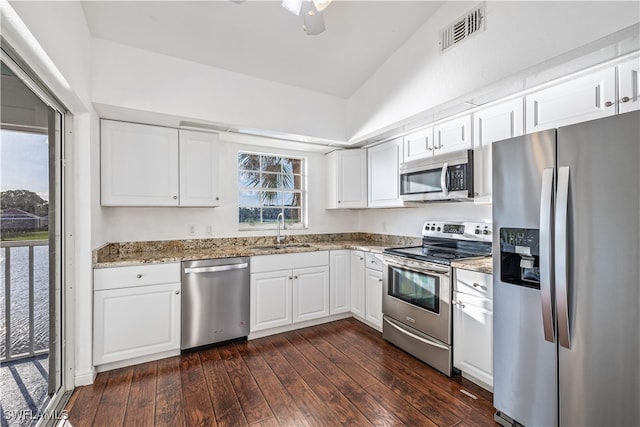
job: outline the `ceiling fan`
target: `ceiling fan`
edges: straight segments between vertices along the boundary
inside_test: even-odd
[[[283,0],[282,5],[286,10],[298,16],[303,15],[303,29],[307,35],[318,35],[325,31],[325,26],[322,12],[333,0]]]

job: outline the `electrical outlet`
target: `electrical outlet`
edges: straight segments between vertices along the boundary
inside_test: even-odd
[[[188,227],[188,231],[189,235],[193,235],[192,236],[196,234],[196,228],[194,224],[189,224]]]
[[[212,225],[207,225],[206,228],[206,232],[208,235],[212,235],[213,233],[213,229]]]

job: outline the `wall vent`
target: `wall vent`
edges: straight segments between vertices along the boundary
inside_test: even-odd
[[[485,29],[485,5],[483,2],[461,17],[457,19],[451,24],[445,28],[440,33],[440,52],[443,52],[467,39],[473,35]]]

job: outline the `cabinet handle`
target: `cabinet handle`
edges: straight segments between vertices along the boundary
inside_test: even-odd
[[[177,198],[177,196],[173,196],[173,199],[176,200]]]
[[[358,259],[362,261],[364,259],[361,257]]]
[[[609,107],[613,106],[613,102],[609,101],[605,102],[605,107]]]
[[[215,200],[218,201],[219,201],[219,197],[216,197]]]
[[[480,285],[478,283],[474,283],[471,285],[475,288],[479,288],[483,290],[486,290],[486,286]]]
[[[452,302],[452,305],[455,306],[459,306],[461,308],[465,308],[465,305],[462,303],[458,301],[456,301]]]
[[[624,97],[619,100],[623,103],[626,103],[630,101],[631,100],[630,98],[625,96],[626,97]]]
[[[139,279],[142,278],[142,274],[137,274],[137,276],[135,276]]]
[[[289,280],[293,280],[293,277],[291,276],[288,277]]]
[[[379,278],[378,281],[381,282],[384,280],[381,278]]]
[[[342,203],[340,202],[342,201],[338,200],[338,204]]]
[[[177,289],[175,292],[176,295],[179,295],[180,293],[179,289],[178,291]]]
[[[295,276],[292,278],[297,279],[298,279],[298,276]]]

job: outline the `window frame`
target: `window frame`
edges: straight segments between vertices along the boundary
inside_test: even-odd
[[[240,209],[245,208],[270,209],[286,209],[287,205],[273,206],[266,206],[259,202],[259,206],[241,206],[240,195],[243,191],[248,192],[254,191],[259,193],[264,191],[287,192],[300,194],[300,222],[290,223],[285,220],[286,229],[308,229],[308,221],[308,159],[304,156],[299,156],[269,152],[263,152],[247,150],[238,150],[236,157],[236,178],[238,186],[237,195],[238,199],[237,208],[238,206],[237,215],[238,227],[240,231],[255,230],[275,230],[277,227],[277,222],[240,222]],[[241,154],[263,156],[281,158],[300,161],[300,173],[293,176],[300,176],[300,190],[292,190],[281,188],[251,187],[243,187],[240,176],[242,170],[239,163]],[[273,173],[275,172],[262,169],[262,164],[259,169],[253,170],[246,170],[247,172],[268,173]]]

